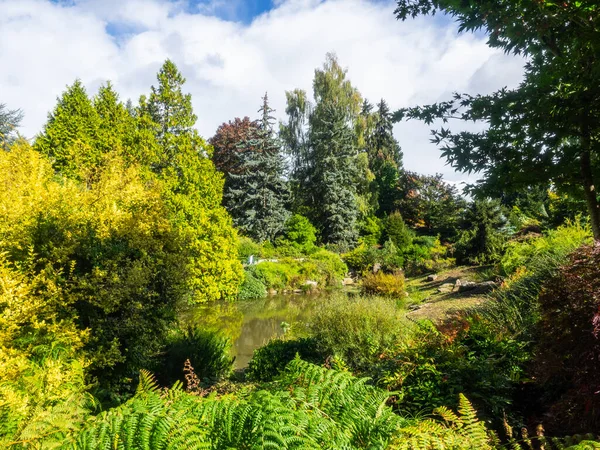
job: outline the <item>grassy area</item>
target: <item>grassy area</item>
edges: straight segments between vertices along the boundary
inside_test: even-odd
[[[407,316],[412,319],[430,319],[434,321],[443,320],[457,311],[465,310],[487,301],[487,295],[476,290],[459,293],[457,289],[447,290],[459,280],[463,283],[467,281],[476,282],[486,281],[494,278],[493,272],[489,266],[460,266],[438,273],[435,281],[428,281],[427,276],[407,278],[406,284],[408,312]]]

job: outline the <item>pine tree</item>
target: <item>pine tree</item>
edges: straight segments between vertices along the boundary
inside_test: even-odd
[[[99,121],[97,145],[101,148],[104,153],[114,150],[126,153],[131,152],[130,147],[135,143],[136,126],[135,119],[130,113],[124,104],[120,102],[118,93],[114,89],[112,83],[109,81],[100,87],[98,93],[93,100],[93,105],[97,113]]]
[[[48,120],[41,134],[36,137],[34,148],[44,154],[49,156],[53,162],[53,166],[56,171],[68,177],[81,178],[86,176],[86,172],[92,170],[101,163],[103,149],[96,145],[98,139],[99,117],[80,80],[76,80],[73,85],[69,86],[59,99],[56,108],[48,115]]]
[[[284,167],[284,161],[280,149],[280,143],[273,134],[273,123],[274,119],[271,114],[273,110],[269,107],[267,94],[265,94],[260,112],[262,118],[254,123],[248,134],[234,145],[239,150],[234,154],[237,162],[228,174],[224,195],[225,205],[233,217],[235,225],[246,234],[259,241],[274,241],[275,237],[283,231],[284,225],[290,214],[285,205],[289,202],[289,189],[283,177]]]
[[[280,133],[292,160],[292,184],[294,191],[295,208],[303,210],[320,231],[323,242],[346,247],[353,245],[357,237],[357,220],[360,212],[358,200],[361,194],[357,192],[359,156],[358,150],[363,130],[359,117],[363,101],[361,95],[346,77],[346,72],[339,64],[334,54],[328,54],[323,68],[315,71],[313,86],[314,106],[309,102],[304,91],[297,90],[287,93],[288,124],[282,124]]]
[[[155,136],[161,150],[158,156],[158,163],[155,169],[159,171],[168,167],[177,167],[177,153],[191,146],[195,151],[203,152],[203,147],[200,143],[201,140],[193,127],[197,120],[197,116],[193,112],[191,100],[191,94],[182,93],[182,87],[186,80],[171,60],[167,59],[157,74],[158,87],[152,86],[150,96],[140,98],[140,113],[148,115],[154,127]]]
[[[18,128],[23,117],[22,111],[18,109],[14,110],[7,109],[6,105],[0,102],[0,148],[7,148],[11,144],[14,139],[14,135],[16,128]]]
[[[373,184],[376,192],[378,206],[377,211],[380,216],[391,213],[394,208],[394,201],[397,196],[399,180],[403,165],[401,148],[393,135],[393,126],[392,117],[388,106],[383,98],[377,105],[377,110],[374,114],[373,126],[366,139],[366,149],[369,159],[369,166],[375,177]]]
[[[311,186],[313,205],[313,214],[320,229],[323,242],[339,245],[343,248],[351,247],[356,241],[358,236],[357,225],[358,211],[354,181],[356,169],[356,149],[354,145],[354,135],[348,123],[345,111],[332,103],[319,105],[316,113],[311,119],[311,140],[314,163],[314,171],[311,178]]]
[[[137,114],[140,133],[155,133],[157,145],[151,168],[164,184],[164,194],[173,222],[189,239],[182,243],[181,252],[189,257],[187,270],[190,275],[189,291],[190,301],[197,302],[231,297],[236,294],[243,275],[241,265],[237,259],[237,236],[226,210],[221,206],[223,193],[223,179],[208,156],[209,147],[193,127],[197,119],[193,111],[190,94],[184,94],[182,90],[185,79],[172,61],[167,60],[157,75],[158,87],[152,86],[149,98],[141,96]]]

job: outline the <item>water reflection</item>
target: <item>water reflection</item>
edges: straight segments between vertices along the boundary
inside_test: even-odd
[[[235,368],[241,368],[247,365],[255,349],[264,345],[272,338],[283,334],[281,323],[286,322],[292,325],[297,330],[302,328],[304,323],[319,303],[327,299],[328,294],[316,294],[278,295],[256,300],[231,303],[222,302],[196,306],[182,312],[181,317],[183,325],[190,325],[199,326],[206,329],[222,332],[233,340],[232,352],[236,357]]]

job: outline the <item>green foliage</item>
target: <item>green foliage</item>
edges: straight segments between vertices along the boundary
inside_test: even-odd
[[[383,271],[387,273],[395,273],[402,269],[405,260],[400,250],[389,239],[382,248],[374,247],[368,247],[361,245],[347,253],[343,254],[343,258],[350,269],[361,275],[368,275],[377,263]]]
[[[315,281],[321,286],[333,285],[338,284],[345,275],[347,271],[347,266],[337,254],[324,250],[320,250],[309,257],[300,259],[288,258],[280,258],[277,262],[267,261],[261,262],[255,265],[251,269],[256,278],[260,280],[266,287],[278,290],[287,290],[300,288],[308,281]]]
[[[313,338],[300,338],[291,340],[283,339],[273,339],[265,345],[254,351],[252,358],[248,364],[245,374],[248,379],[254,381],[271,381],[280,375],[290,361],[292,361],[297,355],[305,361],[311,362],[316,364],[321,363],[325,360],[325,356],[317,350],[317,341]]]
[[[441,146],[449,164],[463,172],[480,172],[486,176],[477,183],[477,189],[500,195],[526,187],[553,184],[561,191],[574,193],[586,202],[595,239],[600,239],[600,204],[597,191],[598,179],[598,148],[594,140],[599,131],[600,101],[598,70],[600,63],[597,48],[600,43],[596,27],[600,14],[597,2],[587,1],[562,3],[550,1],[539,2],[534,0],[483,3],[398,0],[397,16],[401,19],[441,11],[455,18],[460,31],[486,31],[489,45],[507,52],[524,53],[529,57],[523,80],[515,89],[504,89],[485,95],[455,94],[451,100],[428,106],[404,109],[397,113],[397,118],[416,118],[431,124],[437,119],[447,122],[450,118],[490,124],[485,131],[452,131],[442,128],[433,132],[433,141]]]
[[[254,271],[249,269],[245,271],[245,276],[244,280],[241,285],[239,290],[238,299],[243,300],[249,300],[253,299],[262,298],[266,296],[267,292],[265,284],[259,279],[254,275]]]
[[[438,272],[449,268],[454,265],[455,259],[446,257],[448,252],[448,247],[441,244],[440,239],[436,237],[428,236],[418,236],[413,240],[413,244],[403,253],[406,261],[404,265],[407,275],[411,276],[420,275],[431,272]]]
[[[383,239],[386,241],[391,240],[394,245],[402,251],[409,246],[414,238],[414,233],[405,223],[401,215],[398,211],[395,211],[385,219],[384,230],[384,235]]]
[[[261,245],[255,242],[250,238],[242,236],[239,236],[238,241],[238,257],[243,263],[247,262],[249,257],[253,256],[256,258],[262,255],[263,250]]]
[[[381,241],[383,230],[382,221],[378,218],[374,216],[367,216],[364,220],[360,228],[360,236],[359,240],[360,244],[368,247],[377,245]]]
[[[458,402],[458,415],[445,407],[439,407],[434,412],[444,420],[446,426],[442,426],[439,422],[430,419],[426,419],[413,426],[404,427],[399,435],[389,448],[401,450],[435,449],[491,449],[496,448],[497,439],[494,434],[487,430],[483,422],[478,421],[476,412],[464,395],[460,394]]]
[[[237,257],[237,235],[227,211],[222,207],[223,179],[208,156],[210,148],[193,128],[196,118],[192,110],[190,94],[184,94],[182,90],[185,80],[171,61],[167,60],[157,75],[158,87],[152,86],[149,99],[141,98],[137,114],[147,130],[153,132],[158,145],[155,161],[150,167],[164,186],[162,195],[169,210],[169,218],[183,238],[180,243],[179,252],[186,257],[188,302],[201,302],[235,297],[243,277],[242,267]]]
[[[214,142],[226,147],[231,146],[236,149],[227,156],[232,165],[226,174],[226,181],[224,193],[224,204],[232,216],[235,224],[242,232],[260,242],[265,241],[273,242],[282,231],[289,214],[287,207],[289,200],[289,191],[287,183],[283,178],[284,164],[279,142],[274,135],[272,123],[274,119],[271,115],[273,111],[269,106],[266,93],[260,111],[262,119],[252,124],[242,136],[215,136]],[[236,142],[222,142],[230,139],[241,139]]]
[[[316,339],[318,350],[325,354],[339,357],[353,369],[366,370],[398,341],[406,327],[400,318],[401,312],[393,300],[376,297],[364,297],[350,298],[341,295],[332,297],[327,303],[321,304],[309,321],[308,326],[311,336]]]
[[[339,283],[344,277],[348,271],[348,267],[337,253],[335,253],[322,249],[311,255],[309,261],[312,261],[316,264],[318,272],[321,274],[320,278],[328,285],[334,285]]]
[[[420,234],[431,235],[438,235],[446,242],[455,240],[461,217],[466,206],[466,201],[459,195],[456,187],[445,182],[441,174],[436,174],[435,176],[421,175],[413,172],[405,171],[401,177],[394,205],[397,210],[401,211],[404,219],[408,225]]]
[[[455,404],[458,393],[467,391],[470,397],[486,417],[498,420],[511,404],[521,379],[525,378],[525,364],[529,361],[531,349],[528,344],[512,338],[499,335],[476,318],[468,320],[459,320],[449,326],[444,335],[432,327],[419,329],[408,345],[402,346],[391,355],[389,360],[383,360],[378,370],[381,382],[390,389],[401,391],[398,407],[402,413],[413,414],[425,411],[432,407]]]
[[[48,156],[52,162],[54,169],[70,178],[86,178],[92,170],[102,162],[103,149],[95,145],[98,139],[99,117],[80,80],[76,80],[73,85],[68,87],[59,99],[56,107],[48,116],[48,120],[42,133],[36,137],[34,148],[38,151]]]
[[[542,237],[537,237],[523,242],[519,241],[515,241],[509,242],[500,263],[503,274],[508,275],[512,275],[520,268],[526,269],[531,260],[543,254],[548,254],[555,253],[559,255],[563,255],[575,249],[590,240],[592,236],[591,230],[588,224],[581,224],[580,220],[570,221],[554,230],[550,230]]]
[[[200,380],[205,385],[209,385],[224,378],[231,373],[234,359],[230,356],[231,344],[230,339],[216,332],[201,330],[197,328],[190,327],[183,330],[174,330],[168,337],[158,369],[158,378],[165,385],[171,385],[177,381],[185,382],[183,369],[185,361],[189,359],[191,364]]]
[[[355,181],[358,177],[358,140],[354,128],[357,124],[362,98],[346,77],[346,72],[339,64],[334,54],[328,54],[323,68],[315,71],[313,86],[315,105],[310,103],[305,92],[298,90],[287,93],[287,104],[288,123],[281,126],[281,135],[292,160],[292,184],[296,204],[305,208],[311,221],[317,228],[323,243],[337,246],[342,250],[346,250],[354,245],[358,236],[359,197]]]
[[[535,335],[536,325],[540,317],[538,297],[545,282],[552,278],[567,260],[568,255],[578,247],[590,239],[590,230],[576,223],[570,223],[543,237],[535,238],[520,244],[512,244],[501,265],[513,273],[504,280],[502,287],[493,293],[494,302],[489,302],[480,308],[478,312],[484,317],[487,323],[501,333],[508,333],[524,340],[533,339]]]
[[[168,211],[161,199],[161,185],[144,181],[136,167],[125,167],[121,158],[112,157],[96,175],[96,183],[84,187],[78,182],[56,178],[48,160],[24,143],[13,145],[10,152],[0,152],[0,241],[4,254],[2,262],[3,274],[19,288],[7,292],[6,302],[2,309],[9,324],[6,348],[27,353],[37,345],[47,344],[54,339],[70,341],[75,348],[83,348],[82,356],[90,360],[90,372],[98,377],[102,387],[115,383],[126,383],[140,368],[150,365],[173,319],[176,304],[185,298],[185,258],[180,254],[178,245],[182,237],[168,219]],[[27,303],[19,303],[13,293],[18,292]]]
[[[359,274],[363,274],[370,270],[375,262],[377,249],[376,247],[368,247],[363,244],[361,244],[349,252],[343,254],[342,256],[349,269]]]
[[[26,442],[40,437],[59,439],[73,429],[73,425],[79,422],[95,404],[93,398],[85,393],[87,387],[84,380],[85,361],[81,357],[77,357],[67,343],[62,343],[57,340],[51,344],[37,347],[26,357],[22,354],[17,354],[4,346],[0,352],[0,446],[10,448],[9,442]]]
[[[277,240],[277,247],[291,247],[298,250],[301,254],[309,254],[315,250],[316,236],[316,229],[307,218],[299,214],[294,214],[286,222],[283,237]]]
[[[362,281],[362,289],[364,293],[374,295],[380,295],[393,297],[401,299],[404,297],[405,289],[404,276],[401,274],[389,274],[379,270],[376,274],[371,273],[366,275]]]
[[[63,410],[81,411],[81,415],[72,415],[70,425],[58,431],[48,427],[47,417],[34,417],[27,427],[31,432],[8,441],[10,449],[41,448],[68,449],[72,448],[101,449],[114,447],[126,450],[157,449],[210,449],[223,450],[236,448],[337,449],[395,449],[428,450],[434,448],[463,450],[501,448],[497,438],[484,427],[470,403],[461,394],[457,414],[446,408],[438,408],[435,412],[442,420],[409,420],[396,415],[388,405],[390,394],[369,384],[367,379],[354,378],[349,372],[324,369],[296,358],[289,363],[278,382],[237,394],[204,397],[202,393],[183,391],[180,383],[167,390],[161,390],[148,372],[142,372],[136,395],[125,404],[94,416],[73,402],[62,404]],[[578,444],[580,449],[597,443],[583,441],[595,437],[586,435],[565,439],[542,439],[547,449]]]
[[[455,245],[455,256],[459,264],[487,264],[496,262],[501,258],[505,243],[505,237],[500,230],[505,224],[506,220],[502,213],[499,202],[491,200],[477,200],[470,205],[465,215],[464,220],[463,229],[458,240]]]
[[[6,104],[0,102],[0,148],[7,150],[8,146],[15,140],[15,131],[19,126],[23,118],[23,114],[21,110],[13,110],[7,109]]]

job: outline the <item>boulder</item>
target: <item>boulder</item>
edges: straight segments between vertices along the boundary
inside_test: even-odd
[[[352,285],[354,284],[354,280],[352,278],[348,277],[344,278],[342,281],[343,286],[344,285]]]
[[[465,281],[458,287],[458,292],[466,292],[475,290],[480,293],[488,292],[497,287],[497,283],[493,281],[487,281],[479,283],[467,281]]]
[[[381,264],[379,263],[375,263],[373,267],[372,272],[374,274],[378,273],[381,269]]]
[[[436,281],[438,277],[438,275],[437,274],[434,274],[427,276],[427,281],[429,282]]]
[[[277,290],[270,288],[269,287],[268,291],[267,291],[269,295],[275,295],[277,294]]]

